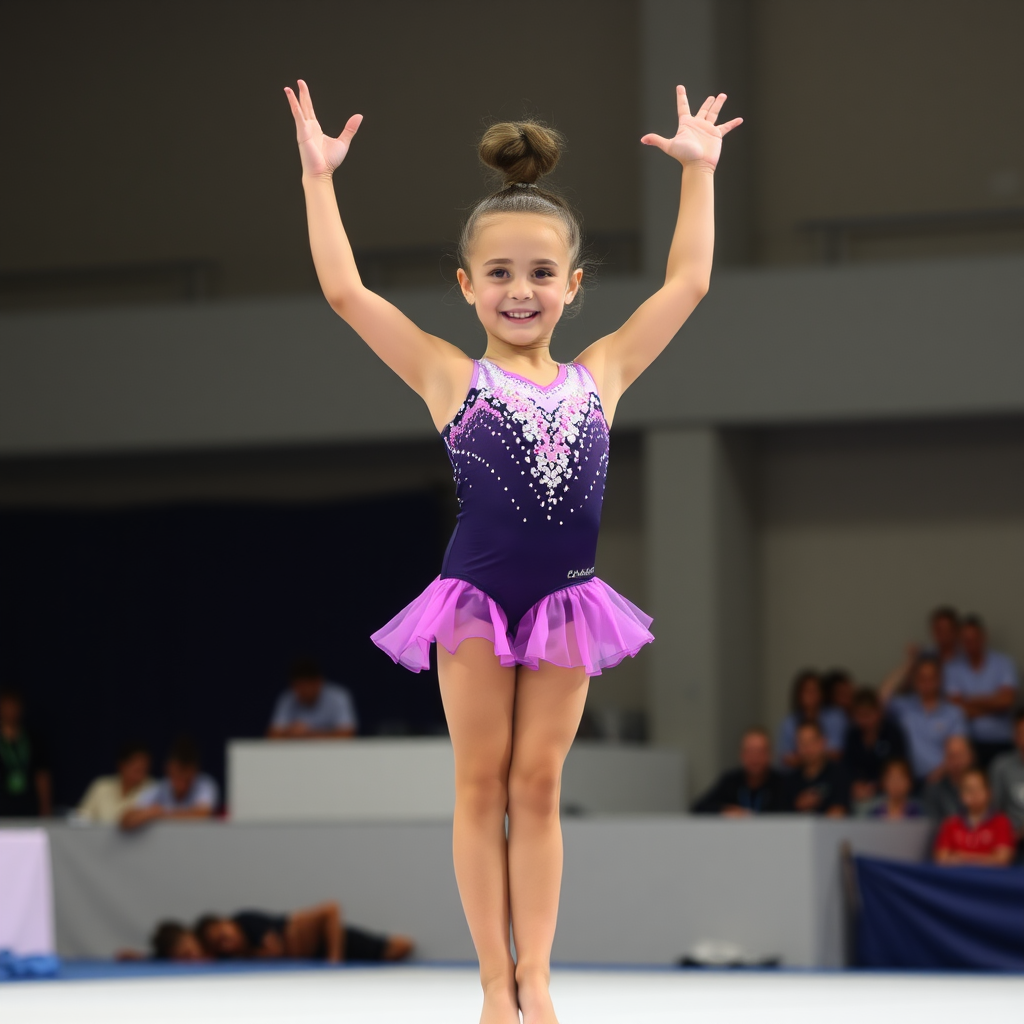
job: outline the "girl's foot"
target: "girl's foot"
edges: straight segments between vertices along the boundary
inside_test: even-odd
[[[479,1024],[520,1024],[519,1009],[514,981],[503,981],[484,985],[484,1001]]]
[[[522,1014],[523,1024],[558,1024],[549,991],[550,972],[546,969],[517,969],[516,976],[518,1001]]]

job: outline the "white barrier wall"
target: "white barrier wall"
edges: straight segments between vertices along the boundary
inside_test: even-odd
[[[454,767],[451,743],[445,738],[400,739],[361,738],[344,741],[278,741],[238,740],[228,743],[228,806],[234,822],[417,821],[450,821],[454,806]],[[685,810],[684,760],[680,750],[581,741],[573,744],[563,771],[561,805],[567,813],[677,813]]]
[[[204,912],[258,908],[285,910],[331,898],[341,900],[349,921],[375,930],[410,933],[418,942],[417,956],[429,960],[472,960],[473,949],[462,914],[451,863],[451,833],[449,823],[368,823],[251,825],[208,823],[164,824],[128,836],[112,828],[49,824],[54,871],[58,952],[65,957],[108,957],[124,946],[144,947],[156,921],[168,917],[191,921]],[[779,955],[788,966],[835,967],[843,964],[843,916],[839,868],[841,843],[849,839],[855,851],[912,860],[924,853],[930,826],[924,822],[823,821],[783,816],[744,821],[670,816],[568,819],[564,824],[565,868],[555,959],[560,962],[670,964],[703,938],[732,940],[755,956]]]

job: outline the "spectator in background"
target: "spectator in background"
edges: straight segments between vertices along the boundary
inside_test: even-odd
[[[993,803],[996,810],[1005,814],[1012,823],[1020,850],[1024,854],[1024,709],[1018,709],[1014,721],[1014,736],[1016,749],[1000,756],[990,765]]]
[[[286,915],[274,915],[259,911],[243,911],[230,918],[206,915],[195,924],[195,933],[209,955],[218,959],[262,958],[319,959],[330,962],[353,961],[394,961],[408,958],[414,947],[412,940],[403,936],[377,936],[344,924],[340,906],[332,901]]]
[[[879,795],[883,769],[886,762],[906,757],[906,743],[901,727],[883,713],[881,702],[876,692],[867,686],[857,689],[852,700],[852,723],[847,733],[842,762],[851,786],[851,798],[856,804],[871,800]]]
[[[950,606],[940,606],[932,611],[929,622],[932,643],[930,648],[922,652],[916,652],[915,656],[920,653],[933,654],[939,659],[944,683],[947,670],[962,659],[961,642],[961,623],[959,613]]]
[[[827,707],[837,709],[843,713],[849,723],[852,713],[853,698],[856,688],[854,681],[848,670],[840,668],[833,668],[822,675],[822,683],[825,695],[825,703]]]
[[[893,758],[885,764],[881,779],[882,794],[869,804],[865,812],[866,817],[890,820],[900,820],[923,817],[923,810],[920,804],[910,796],[914,787],[913,775],[909,763],[903,758]]]
[[[941,664],[936,655],[921,655],[911,673],[912,691],[910,695],[894,695],[892,691],[898,683],[895,673],[883,685],[881,696],[883,701],[902,727],[908,746],[912,768],[919,783],[933,782],[941,777],[945,742],[951,735],[968,735],[967,721],[961,709],[942,697]]]
[[[883,683],[883,691],[897,697],[912,696],[912,678],[915,667],[922,657],[931,657],[937,659],[944,692],[949,669],[963,659],[960,644],[960,617],[958,612],[950,606],[941,606],[933,610],[929,618],[931,644],[923,647],[915,642],[907,645],[904,661]]]
[[[829,758],[823,732],[817,722],[810,721],[801,723],[797,728],[796,743],[798,764],[788,777],[789,809],[802,813],[841,817],[847,814],[849,807],[849,786],[842,766]]]
[[[303,659],[294,664],[290,673],[290,688],[279,696],[268,731],[268,738],[345,738],[353,736],[357,729],[357,719],[351,694],[346,688],[326,681],[320,668],[315,662]]]
[[[784,719],[777,734],[776,749],[777,760],[785,767],[793,768],[798,764],[799,758],[796,747],[796,737],[800,724],[810,722],[818,725],[826,743],[826,757],[839,758],[843,751],[847,726],[846,716],[839,708],[825,707],[823,686],[818,673],[812,670],[802,670],[794,679],[791,692],[791,713]]]
[[[186,737],[180,737],[172,744],[166,763],[166,778],[140,793],[134,806],[126,811],[120,821],[122,828],[131,830],[158,820],[178,820],[211,818],[219,804],[219,787],[213,778],[200,772],[200,760],[198,748],[192,740]]]
[[[745,817],[756,814],[788,811],[786,779],[772,767],[770,738],[766,730],[752,727],[743,734],[740,749],[740,768],[724,772],[716,784],[694,804],[693,813],[708,814],[719,814],[726,817]]]
[[[25,702],[20,690],[7,686],[0,690],[0,817],[49,817],[52,812],[52,779],[47,751],[39,736],[25,727]]]
[[[1011,864],[1014,854],[1015,838],[1010,820],[1003,813],[991,813],[990,793],[985,775],[979,768],[972,768],[966,772],[961,784],[960,796],[964,809],[964,814],[945,819],[935,843],[934,852],[936,863],[946,865],[1005,866]]]
[[[960,637],[963,657],[948,666],[945,675],[945,690],[947,697],[963,711],[970,723],[970,731],[980,767],[986,768],[994,757],[1011,750],[1013,745],[1012,709],[1018,684],[1016,667],[1008,656],[988,649],[985,626],[977,616],[968,616],[961,621]]]
[[[117,824],[145,790],[155,785],[155,781],[149,776],[151,756],[147,746],[137,742],[128,742],[122,746],[117,761],[117,774],[97,778],[90,785],[76,813],[78,818],[94,823]]]
[[[925,810],[928,817],[940,822],[949,817],[964,813],[960,800],[960,789],[965,773],[974,766],[974,751],[969,739],[963,735],[953,735],[947,739],[944,748],[944,756],[940,775],[925,787],[923,797]]]

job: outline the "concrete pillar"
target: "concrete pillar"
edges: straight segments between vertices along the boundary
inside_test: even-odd
[[[729,93],[728,116],[751,117],[749,70],[751,66],[750,0],[642,0],[640,6],[641,94],[643,130],[668,136],[676,126],[674,89],[677,84],[685,84],[694,110],[708,94]],[[716,178],[716,262],[718,266],[748,263],[752,255],[752,181],[750,173],[751,127],[749,122],[730,135]],[[643,152],[642,265],[644,275],[662,278],[678,208],[679,166],[655,150]]]
[[[733,761],[740,732],[758,719],[760,709],[757,684],[757,570],[755,517],[751,493],[752,459],[748,437],[707,427],[652,429],[645,438],[645,488],[648,603],[656,638],[648,663],[648,691],[652,741],[685,750],[692,796],[707,786],[724,764]]]

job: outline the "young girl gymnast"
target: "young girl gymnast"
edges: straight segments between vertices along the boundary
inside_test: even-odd
[[[664,283],[619,329],[594,342],[572,363],[556,363],[548,347],[558,319],[581,290],[581,225],[561,196],[537,183],[558,161],[560,136],[536,122],[493,125],[482,137],[480,157],[504,176],[504,185],[478,203],[466,221],[460,240],[458,283],[486,332],[485,355],[476,361],[443,339],[423,332],[388,301],[363,286],[338,210],[332,176],[345,158],[362,118],[353,114],[338,138],[326,137],[317,121],[307,86],[300,80],[297,93],[285,90],[297,128],[312,254],[321,286],[330,305],[423,400],[452,461],[460,512],[438,579],[372,638],[393,660],[416,672],[428,668],[430,645],[436,640],[438,677],[455,759],[454,863],[458,887],[479,962],[484,993],[481,1024],[555,1023],[549,991],[550,955],[556,924],[562,868],[559,796],[562,766],[583,712],[589,679],[651,642],[650,618],[595,576],[595,555],[608,456],[608,432],[620,397],[672,339],[709,287],[713,248],[713,179],[723,136],[742,121],[715,124],[726,96],[710,97],[691,115],[684,87],[677,87],[678,125],[674,138],[642,137],[683,165],[679,210]]]

